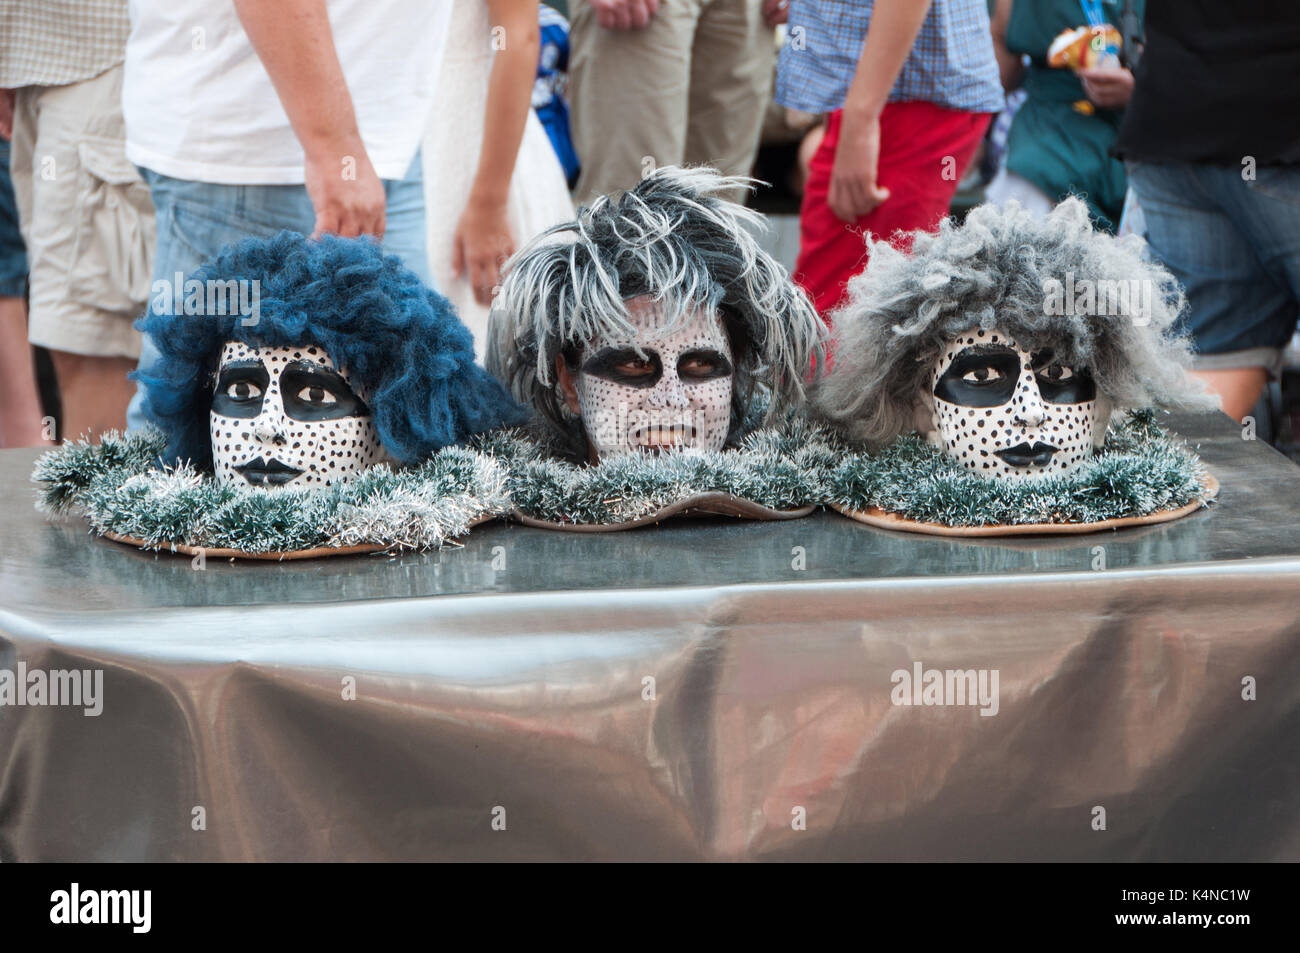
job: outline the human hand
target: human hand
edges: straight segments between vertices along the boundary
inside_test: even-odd
[[[660,0],[588,0],[595,12],[597,23],[603,28],[623,31],[639,29],[646,27],[659,8]]]
[[[1079,70],[1078,74],[1088,99],[1100,108],[1121,109],[1127,105],[1131,97],[1134,86],[1134,77],[1130,71],[1121,67],[1093,67]]]
[[[764,0],[762,11],[766,26],[773,28],[778,25],[787,22],[789,10],[789,0]]]
[[[361,143],[357,141],[349,146],[311,149],[307,150],[305,168],[305,186],[315,213],[314,238],[326,233],[347,237],[370,235],[382,240],[386,226],[386,192]]]
[[[872,211],[890,197],[890,191],[876,184],[880,141],[879,116],[858,116],[846,110],[842,115],[840,136],[836,149],[828,192],[827,204],[838,219],[851,224]]]
[[[0,89],[0,138],[9,141],[12,136],[16,91],[12,89]]]
[[[504,263],[514,251],[514,242],[509,229],[504,203],[475,201],[472,197],[459,219],[453,240],[453,273],[458,276],[466,274],[478,304],[485,306],[491,306],[494,291],[502,282],[501,270]]]

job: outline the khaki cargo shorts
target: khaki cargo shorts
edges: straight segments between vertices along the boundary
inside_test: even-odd
[[[30,339],[33,344],[76,354],[138,358],[142,342],[131,323],[143,314],[148,300],[156,241],[154,215],[149,189],[124,153],[124,128],[121,106],[121,64],[91,79],[63,86],[30,86],[19,89],[16,97],[11,170],[29,262]]]

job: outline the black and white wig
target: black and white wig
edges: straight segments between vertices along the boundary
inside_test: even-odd
[[[1217,403],[1187,372],[1191,344],[1173,328],[1186,300],[1171,273],[1144,257],[1145,242],[1135,235],[1117,239],[1092,228],[1084,202],[1069,197],[1044,218],[1035,217],[1015,203],[975,207],[961,226],[945,219],[937,234],[917,234],[911,254],[900,252],[886,241],[867,240],[869,261],[865,270],[849,282],[847,302],[831,315],[833,366],[818,385],[813,401],[816,414],[858,441],[877,447],[914,428],[925,412],[917,402],[945,342],[973,328],[1003,330],[1025,351],[1052,350],[1056,360],[1091,372],[1100,398],[1114,408],[1208,409]]]
[[[584,443],[580,423],[572,418],[557,385],[555,362],[558,354],[575,370],[582,351],[604,339],[637,337],[625,301],[642,295],[652,296],[663,310],[662,335],[669,336],[689,323],[694,307],[712,308],[721,314],[732,347],[735,378],[729,443],[754,424],[754,408],[766,403],[766,421],[804,402],[806,382],[822,365],[825,328],[803,291],[793,284],[780,264],[759,247],[751,230],[765,227],[762,216],[721,196],[752,185],[748,178],[723,176],[713,169],[663,167],[623,193],[601,197],[579,210],[577,220],[548,229],[512,257],[491,315],[486,365],[520,402],[531,406],[573,445]]]

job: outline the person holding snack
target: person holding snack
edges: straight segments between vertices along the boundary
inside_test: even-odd
[[[1012,199],[1042,216],[1070,194],[1084,199],[1096,224],[1113,234],[1117,229],[1124,205],[1127,183],[1123,164],[1109,154],[1134,84],[1128,64],[1135,51],[1125,48],[1119,25],[1126,15],[1142,17],[1145,0],[998,0],[991,27],[1002,81],[1008,92],[1023,85],[1028,95],[1011,125],[1005,163],[987,190],[988,200],[998,205]]]

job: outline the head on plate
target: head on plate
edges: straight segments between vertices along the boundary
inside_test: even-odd
[[[815,402],[818,414],[867,446],[880,447],[915,429],[965,467],[982,476],[1003,479],[1034,479],[1071,472],[1103,443],[1113,410],[1150,407],[1205,408],[1215,403],[1187,373],[1189,343],[1173,329],[1184,299],[1171,274],[1146,260],[1139,238],[1117,239],[1092,228],[1084,203],[1071,197],[1042,219],[1012,203],[1005,207],[980,206],[960,226],[946,220],[936,235],[918,235],[910,255],[885,242],[869,242],[869,266],[850,282],[848,302],[832,316],[835,365],[818,387]]]
[[[592,462],[621,453],[722,449],[755,424],[803,401],[805,383],[820,363],[824,328],[807,299],[775,260],[759,248],[750,229],[762,222],[757,215],[721,196],[747,183],[706,169],[662,168],[625,193],[600,198],[580,210],[576,221],[554,228],[531,243],[511,261],[491,319],[487,365],[521,402],[531,405],[573,455]]]
[[[196,306],[177,314],[170,295],[157,295],[138,327],[152,337],[162,356],[155,365],[136,374],[145,387],[147,415],[169,438],[163,462],[187,461],[212,471],[218,481],[236,486],[321,488],[348,481],[376,463],[416,464],[439,449],[494,426],[522,422],[527,415],[474,360],[472,338],[449,303],[370,239],[309,238],[287,231],[269,239],[247,239],[226,249],[187,278]]]

